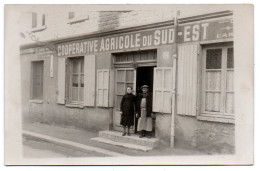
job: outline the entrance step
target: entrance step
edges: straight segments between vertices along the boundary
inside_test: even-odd
[[[91,140],[103,143],[120,146],[132,149],[138,150],[147,151],[151,150],[159,145],[159,139],[155,138],[150,138],[142,137],[144,138],[139,138],[139,136],[134,134],[131,134],[131,136],[122,136],[122,132],[112,131],[100,131],[99,133],[99,137],[93,138]]]

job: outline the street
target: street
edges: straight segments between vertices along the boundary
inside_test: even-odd
[[[97,153],[93,152],[82,152],[77,150],[64,147],[53,144],[46,142],[28,139],[23,138],[23,153],[24,157],[33,158],[55,158],[74,157],[104,157],[104,155],[102,154]]]

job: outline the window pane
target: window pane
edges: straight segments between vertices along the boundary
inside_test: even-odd
[[[84,60],[81,60],[81,73],[84,73]]]
[[[75,73],[72,77],[72,86],[74,87],[78,87],[78,75],[76,74]]]
[[[79,69],[80,65],[79,61],[74,59],[73,62],[73,73],[79,73]]]
[[[234,68],[234,59],[233,52],[233,48],[228,48],[227,61],[227,68]]]
[[[133,62],[133,53],[129,53],[127,56],[127,61],[129,62]]]
[[[42,17],[42,26],[46,25],[45,24],[45,14],[43,14]]]
[[[78,101],[78,88],[73,87],[72,90],[72,101]]]
[[[134,79],[134,71],[132,70],[127,70],[126,73],[126,82],[128,82],[132,83]]]
[[[81,86],[79,87],[84,87],[84,74],[81,74],[81,85],[80,83]]]
[[[42,99],[43,95],[43,63],[45,62],[41,61],[36,61],[38,62],[32,62],[32,98],[35,99]]]
[[[156,53],[152,52],[148,52],[148,60],[154,60],[155,59],[154,54]]]
[[[74,12],[69,12],[68,15],[69,20],[70,19],[74,18],[75,14]]]
[[[229,114],[234,113],[234,93],[226,93],[226,110],[225,108],[226,113],[231,113]]]
[[[36,28],[37,26],[37,13],[32,13],[32,28]]]
[[[117,102],[116,106],[119,110],[120,108],[121,101],[123,96],[119,96],[118,94],[117,98]]]
[[[141,60],[140,57],[140,53],[134,53],[134,61],[140,61]]]
[[[220,91],[221,87],[221,71],[207,71],[206,74],[206,90],[211,90]]]
[[[123,70],[118,70],[117,73],[117,81],[120,82],[124,82],[125,80],[125,71]]]
[[[231,71],[227,71],[226,78],[226,91],[231,92],[233,91],[233,75],[234,71],[232,69]]]
[[[127,62],[127,54],[123,54],[121,57],[121,62]]]
[[[211,50],[207,50],[206,59],[206,69],[221,69],[222,52],[222,49],[209,49]]]
[[[79,88],[80,92],[79,93],[79,99],[81,102],[84,101],[84,88]]]
[[[119,95],[124,95],[126,91],[125,88],[125,84],[123,83],[117,83],[117,90],[116,94]]]
[[[147,60],[147,52],[143,52],[142,54],[141,52],[141,61],[146,60]]]
[[[206,92],[205,103],[205,110],[211,112],[220,112],[220,93],[216,93]]]

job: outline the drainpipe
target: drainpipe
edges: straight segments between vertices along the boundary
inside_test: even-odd
[[[177,43],[177,38],[178,18],[179,14],[180,16],[180,12],[181,11],[177,10],[176,15],[174,21],[174,42],[173,46],[174,50],[173,59],[173,80],[172,97],[172,110],[171,127],[171,132],[170,147],[173,148],[174,148],[174,137],[175,135],[174,130],[175,126],[174,122],[175,120],[175,116],[177,112],[177,70],[178,72],[177,63],[178,50]]]

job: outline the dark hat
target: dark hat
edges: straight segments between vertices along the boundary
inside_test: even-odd
[[[149,88],[149,86],[145,85],[144,84],[141,88],[141,89],[145,88]]]

